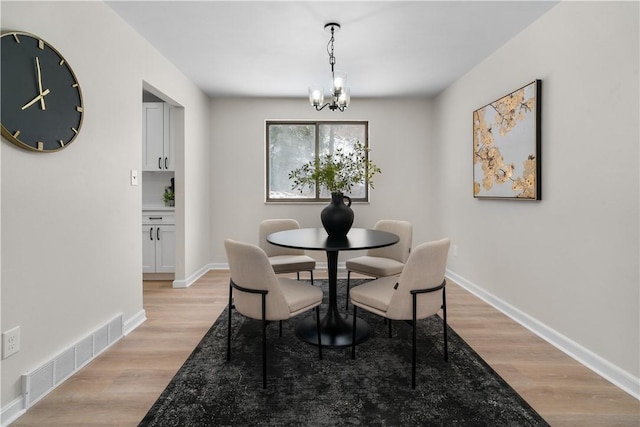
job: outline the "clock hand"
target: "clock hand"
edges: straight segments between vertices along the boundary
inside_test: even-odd
[[[46,89],[42,94],[38,95],[28,103],[21,107],[22,110],[24,110],[32,105],[38,101],[44,98],[44,96],[45,96],[50,93],[50,89]]]
[[[40,67],[39,59],[36,55],[35,59],[37,68],[38,85],[39,89],[39,93],[41,97],[40,99],[41,109],[44,110],[46,109],[45,102],[42,89],[41,68]]]

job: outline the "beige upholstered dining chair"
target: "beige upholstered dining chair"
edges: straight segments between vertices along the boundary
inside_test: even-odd
[[[296,272],[299,280],[301,271],[309,271],[312,285],[313,283],[313,271],[316,266],[316,261],[311,257],[305,254],[305,250],[281,247],[271,244],[266,240],[268,235],[276,232],[301,228],[295,219],[269,219],[261,222],[259,228],[259,246],[264,250],[275,273],[289,273]]]
[[[378,278],[396,275],[401,273],[408,258],[411,250],[412,240],[412,225],[409,221],[391,220],[380,220],[374,225],[374,229],[393,233],[399,236],[399,241],[394,245],[381,248],[371,249],[367,251],[365,256],[357,257],[346,261],[347,277],[347,288],[345,309],[348,309],[350,286],[350,280],[351,272],[359,273]]]
[[[228,317],[227,362],[231,358],[231,317],[233,307],[244,316],[262,321],[262,351],[263,373],[263,388],[266,388],[266,325],[272,321],[279,321],[279,333],[282,337],[282,321],[316,308],[316,326],[318,334],[319,356],[322,360],[322,350],[320,328],[319,309],[323,295],[321,289],[306,283],[287,278],[278,278],[273,270],[264,251],[257,246],[228,239],[224,242],[230,270],[230,281]]]
[[[447,238],[423,244],[416,247],[410,255],[402,272],[399,276],[384,277],[354,287],[350,293],[353,306],[354,332],[357,308],[361,308],[390,320],[389,321],[389,337],[391,337],[391,320],[404,320],[412,325],[412,388],[415,388],[416,366],[416,321],[434,315],[442,308],[443,314],[444,336],[444,359],[448,362],[447,326],[446,315],[445,272],[450,240]],[[354,333],[352,348],[352,359],[355,359],[355,335]]]

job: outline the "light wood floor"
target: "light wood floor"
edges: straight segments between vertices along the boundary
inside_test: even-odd
[[[211,271],[188,289],[172,289],[170,282],[152,281],[144,283],[144,305],[148,320],[39,402],[11,426],[136,426],[227,304],[228,292],[228,273],[224,271]],[[606,381],[455,284],[448,282],[447,293],[449,324],[513,387],[553,426],[640,426],[640,402]],[[314,275],[322,278],[322,271]]]

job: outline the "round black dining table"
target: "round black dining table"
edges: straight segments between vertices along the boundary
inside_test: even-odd
[[[344,316],[339,313],[337,306],[337,280],[338,258],[339,252],[377,248],[393,245],[399,241],[399,237],[392,233],[376,230],[357,228],[352,228],[345,238],[333,238],[328,236],[324,228],[303,228],[276,232],[267,236],[267,241],[272,244],[284,247],[308,250],[322,250],[326,252],[329,290],[329,302],[328,309],[321,322],[321,339],[323,347],[339,348],[351,346],[353,337],[353,318],[345,314]],[[296,335],[304,341],[318,346],[315,316],[310,316],[302,320],[296,327]],[[356,318],[356,345],[369,338],[371,328],[364,320]]]

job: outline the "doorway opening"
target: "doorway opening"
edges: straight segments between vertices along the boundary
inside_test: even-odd
[[[183,166],[181,161],[184,137],[184,109],[165,94],[150,85],[143,83],[141,108],[142,122],[141,146],[142,154],[141,176],[142,218],[141,234],[142,238],[142,263],[143,281],[162,281],[164,286],[173,286],[174,281],[180,278],[180,261],[183,251],[184,234],[181,230],[180,223],[184,217],[183,194]]]

